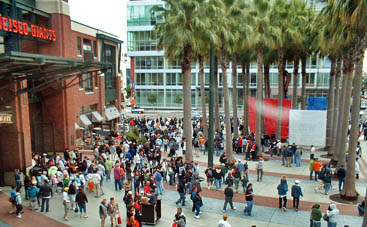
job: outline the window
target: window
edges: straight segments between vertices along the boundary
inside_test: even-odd
[[[250,85],[248,86],[256,86],[257,84],[257,74],[255,73],[251,73],[250,76]]]
[[[85,91],[87,92],[91,92],[93,91],[92,82],[92,74],[90,73],[86,73],[85,76]]]
[[[151,7],[152,9],[153,5],[138,5],[134,6],[128,6],[127,15],[127,25],[130,26],[139,26],[156,25],[154,24],[159,23],[162,21],[154,14],[156,13],[151,12]],[[163,5],[159,5],[157,6],[161,6]]]
[[[163,61],[163,56],[149,56],[145,57],[135,57],[135,65],[136,69],[163,69],[164,66]]]
[[[159,37],[154,36],[152,31],[136,31],[132,32],[128,32],[128,50],[131,51],[152,51],[157,50],[158,41]]]
[[[77,37],[77,55],[82,55],[81,44],[81,38],[79,37]]]
[[[314,86],[315,78],[315,73],[308,73],[306,77],[306,86]]]
[[[93,41],[93,56],[96,57],[97,57],[97,42],[95,41]]]
[[[94,76],[94,85],[97,89],[99,84],[98,79],[98,73],[95,73]]]
[[[79,89],[83,89],[83,76],[81,75],[77,76],[79,77],[79,83],[78,81],[79,87]]]
[[[92,52],[91,40],[87,39],[83,39],[83,51],[86,52]]]

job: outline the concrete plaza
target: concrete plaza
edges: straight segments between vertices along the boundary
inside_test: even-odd
[[[234,211],[227,209],[227,214],[229,217],[229,221],[232,227],[245,227],[253,225],[260,226],[309,226],[310,209],[313,203],[320,203],[322,207],[321,210],[324,213],[328,205],[331,201],[329,196],[338,193],[338,181],[332,181],[333,189],[327,196],[322,192],[315,192],[314,189],[318,182],[309,180],[308,160],[309,154],[304,150],[302,166],[288,168],[281,165],[281,160],[265,156],[270,159],[264,163],[264,177],[262,182],[256,182],[256,176],[254,173],[256,162],[249,161],[250,176],[249,177],[254,186],[254,203],[253,216],[249,217],[244,215],[243,211],[244,207],[244,196],[241,190],[234,198],[234,204],[238,209]],[[89,202],[87,205],[88,218],[80,218],[79,214],[71,213],[69,221],[64,221],[63,215],[62,194],[55,195],[51,200],[49,205],[51,209],[49,213],[43,213],[32,211],[26,208],[22,219],[16,219],[14,215],[7,215],[10,207],[5,194],[9,193],[9,187],[5,187],[1,195],[0,210],[0,226],[95,226],[99,226],[98,206],[102,198],[95,198],[94,194],[87,192]],[[192,204],[188,195],[186,195],[187,205],[183,210],[187,219],[187,226],[216,226],[222,215],[223,202],[224,198],[223,191],[213,189],[207,190],[206,180],[202,182],[203,192],[203,199],[204,205],[202,209],[202,214],[200,219],[195,219],[194,215],[191,211]],[[289,191],[288,196],[288,210],[284,212],[278,208],[278,199],[276,187],[279,183],[281,175],[286,175],[288,179],[288,184],[290,188],[296,179],[300,180],[304,196],[301,200],[300,209],[298,212],[292,209],[292,203]],[[178,194],[173,186],[165,185],[165,190],[162,199],[162,217],[156,226],[159,227],[166,227],[171,226],[176,209],[175,201],[178,199]],[[342,204],[336,203],[341,214],[338,220],[338,226],[342,226],[347,225],[355,227],[362,226],[362,217],[358,216],[356,205]],[[112,181],[104,183],[105,193],[104,198],[115,197],[120,206],[121,214],[124,223],[126,215],[125,205],[123,202],[123,193],[114,191],[114,186]],[[367,185],[367,173],[366,154],[363,152],[362,160],[359,161],[360,164],[361,176],[356,185],[358,192],[364,196]],[[206,168],[207,156],[202,154],[199,158],[195,157],[195,161],[199,163],[201,167],[201,176],[205,177],[204,170]],[[315,156],[327,162],[327,160],[319,157],[326,152],[318,151]],[[367,142],[361,141],[363,151],[367,149]],[[243,160],[244,156],[236,155],[236,158]],[[23,201],[24,207],[28,206],[28,201]],[[215,156],[215,163],[219,163],[218,158]],[[322,226],[326,226],[326,222],[323,221]],[[111,226],[108,220],[106,226]]]

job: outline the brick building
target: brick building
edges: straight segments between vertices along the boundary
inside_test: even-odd
[[[31,166],[31,152],[59,152],[77,147],[83,135],[94,128],[114,130],[120,120],[121,100],[120,69],[121,41],[114,35],[71,20],[69,14],[69,5],[67,0],[0,0],[0,62],[2,66],[0,70],[0,184],[7,184],[12,177],[11,173],[15,167],[24,170]]]

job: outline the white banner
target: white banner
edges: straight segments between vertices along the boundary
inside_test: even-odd
[[[327,111],[313,110],[290,110],[289,123],[289,144],[295,143],[297,145],[311,145],[324,147],[326,142],[326,127]]]

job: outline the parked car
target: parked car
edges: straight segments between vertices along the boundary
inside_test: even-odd
[[[131,109],[131,113],[141,114],[144,113],[144,109],[139,107],[134,107]]]

